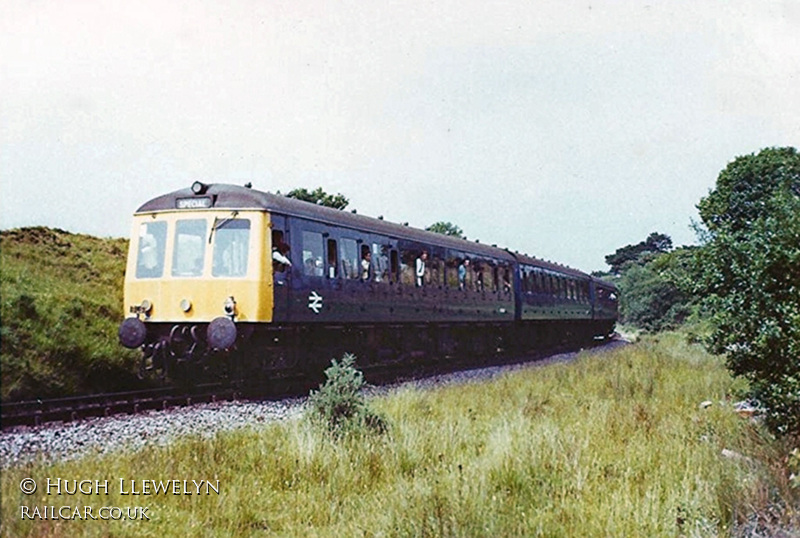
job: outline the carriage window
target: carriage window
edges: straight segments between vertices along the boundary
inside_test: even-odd
[[[512,288],[512,284],[511,273],[510,269],[506,266],[502,268],[501,277],[502,293],[510,293]]]
[[[428,258],[427,264],[429,271],[430,285],[441,287],[443,282],[444,263],[438,255],[434,254]]]
[[[399,259],[397,250],[392,249],[390,255],[391,279],[392,282],[397,282],[399,273]]]
[[[408,250],[402,250],[400,254],[401,265],[400,266],[400,280],[402,284],[410,286],[415,286],[415,261],[417,257],[415,252]]]
[[[375,282],[388,281],[388,271],[389,267],[388,252],[389,247],[380,245],[376,243],[372,243],[372,268]]]
[[[204,259],[207,236],[207,223],[205,219],[193,219],[191,220],[180,220],[176,222],[174,249],[172,264],[172,276],[185,277],[200,276],[203,271]]]
[[[336,240],[332,239],[328,239],[327,243],[328,251],[327,250],[328,256],[327,260],[328,262],[328,278],[333,279],[337,277],[337,273],[338,263],[337,255]]]
[[[496,273],[494,265],[491,261],[486,261],[481,264],[482,274],[482,278],[479,279],[482,283],[482,289],[489,291],[496,291]]]
[[[314,232],[302,231],[302,238],[303,244],[302,248],[303,270],[305,275],[323,277],[323,241],[321,233]]]
[[[139,234],[139,240],[137,257],[136,278],[157,278],[162,276],[164,267],[164,257],[166,237],[166,222],[161,221],[159,222],[147,222],[141,224]]]
[[[474,291],[480,292],[485,289],[484,276],[484,263],[480,260],[476,260],[470,265],[473,269],[472,273],[474,274]],[[468,270],[468,276],[470,273]]]
[[[459,270],[464,276],[466,273],[466,268],[460,269],[463,264],[457,253],[448,251],[448,257],[446,263],[446,284],[448,288],[455,289],[459,289]]]
[[[340,255],[342,264],[343,278],[356,280],[360,278],[359,267],[359,260],[357,243],[354,239],[343,238],[340,243]]]
[[[249,244],[250,221],[246,219],[233,219],[218,226],[215,232],[212,273],[213,277],[243,277],[247,272]]]

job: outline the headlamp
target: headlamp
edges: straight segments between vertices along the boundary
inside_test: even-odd
[[[195,181],[192,185],[191,188],[192,192],[196,195],[204,194],[208,188],[208,185],[205,184],[199,181]]]

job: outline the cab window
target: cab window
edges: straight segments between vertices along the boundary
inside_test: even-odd
[[[164,267],[164,258],[166,238],[166,222],[162,221],[148,222],[142,223],[140,227],[137,258],[136,273],[136,278],[158,278],[162,276]]]
[[[185,277],[200,276],[203,272],[205,248],[207,236],[207,223],[205,219],[192,219],[190,220],[180,220],[176,222],[173,259],[172,264],[172,276]]]
[[[250,227],[250,220],[244,219],[236,219],[225,222],[216,228],[214,239],[213,262],[212,274],[215,277],[241,277],[246,275],[248,262]]]

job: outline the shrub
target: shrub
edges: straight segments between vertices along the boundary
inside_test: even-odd
[[[718,177],[716,188],[697,205],[705,228],[704,246],[698,251],[699,268],[698,291],[705,299],[705,307],[712,315],[713,332],[710,341],[711,351],[726,354],[729,368],[750,381],[753,394],[767,409],[767,423],[776,433],[800,435],[800,286],[800,154],[793,148],[769,148],[757,154],[736,158]]]
[[[348,353],[338,362],[334,358],[330,367],[325,370],[326,381],[320,386],[319,390],[311,391],[309,401],[313,415],[313,419],[318,421],[325,426],[327,430],[337,435],[350,432],[369,431],[383,433],[386,429],[386,424],[382,417],[370,410],[365,398],[361,390],[365,382],[361,371],[355,367],[356,356]]]

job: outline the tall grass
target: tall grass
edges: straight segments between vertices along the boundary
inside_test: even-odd
[[[334,436],[311,420],[295,420],[217,436],[212,440],[189,439],[167,447],[51,465],[38,464],[6,470],[2,475],[3,535],[162,536],[248,536],[258,533],[281,536],[716,536],[729,534],[734,522],[771,501],[792,502],[791,490],[772,469],[779,456],[758,426],[734,414],[730,401],[745,388],[728,376],[720,360],[670,334],[608,353],[584,356],[575,363],[520,370],[491,381],[426,390],[404,389],[369,402],[386,420],[387,432]],[[220,496],[121,497],[112,486],[109,497],[21,495],[18,482],[27,475],[40,481],[47,477],[103,479],[210,479],[220,481]],[[74,504],[79,501],[89,505],[149,505],[151,521],[21,521],[20,504]]]
[[[2,371],[2,401],[71,395],[96,391],[121,390],[139,385],[135,378],[136,354],[118,345],[116,330],[122,317],[122,289],[127,239],[104,239],[47,228],[35,227],[0,232],[0,364]]]

